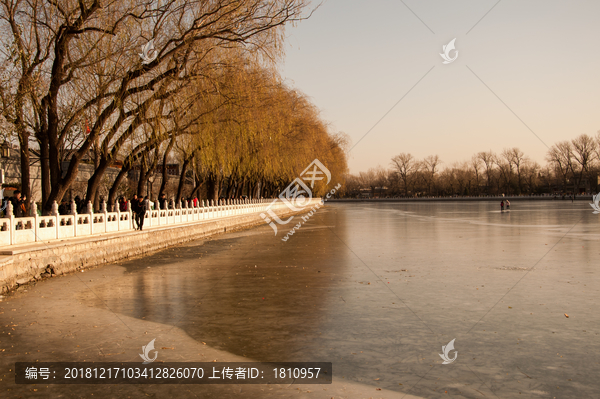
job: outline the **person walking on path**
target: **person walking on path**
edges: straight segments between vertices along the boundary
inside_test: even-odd
[[[139,224],[137,224],[138,219],[137,217],[139,205],[139,201],[137,195],[138,194],[134,194],[131,200],[130,200],[133,219],[132,223],[135,230],[137,230],[139,226]]]
[[[58,209],[60,215],[68,215],[69,211],[68,203],[65,198],[61,202],[61,204]]]
[[[84,213],[84,208],[85,204],[83,200],[79,197],[81,196],[76,196],[74,200],[76,205],[76,210],[78,214],[80,214]]]
[[[136,215],[136,222],[139,230],[141,231],[143,228],[144,221],[147,208],[146,201],[144,198],[140,197],[138,200]]]
[[[122,212],[126,212],[127,210],[127,202],[123,196],[121,196],[119,200],[119,211]]]
[[[501,212],[505,211],[504,210],[504,201],[501,201]]]
[[[510,202],[507,198],[506,205],[506,209],[509,210],[510,210]]]
[[[167,199],[165,193],[161,194],[159,201],[161,211],[162,210],[166,209],[167,205]]]
[[[25,205],[26,197],[21,198],[21,192],[18,190],[16,190],[10,200],[13,206],[13,212],[16,218],[17,217],[25,217],[26,215],[26,209]]]

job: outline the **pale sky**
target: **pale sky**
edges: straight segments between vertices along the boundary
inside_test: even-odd
[[[351,137],[353,147],[349,157],[350,172],[355,173],[380,165],[388,168],[392,157],[402,152],[409,152],[419,159],[436,153],[446,165],[469,159],[475,152],[491,150],[498,152],[507,147],[518,147],[533,159],[543,164],[548,145],[586,133],[595,136],[600,127],[600,0],[462,0],[327,0],[310,18],[287,30],[287,56],[281,72],[288,82],[309,96],[335,131],[343,131]],[[455,38],[459,58],[444,66],[441,47]],[[397,103],[390,113],[361,141],[356,143]]]

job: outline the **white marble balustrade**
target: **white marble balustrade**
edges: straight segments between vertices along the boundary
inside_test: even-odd
[[[10,202],[7,207],[7,216],[0,219],[0,247],[13,245],[65,239],[77,237],[91,236],[100,234],[134,230],[134,215],[128,203],[128,211],[107,212],[106,203],[102,204],[100,212],[94,213],[89,203],[86,213],[78,214],[75,210],[75,204],[71,203],[71,215],[58,215],[58,206],[54,202],[52,216],[45,216],[15,217]],[[245,200],[223,200],[219,203],[204,201],[198,201],[198,206],[193,207],[191,203],[182,203],[178,209],[158,209],[159,205],[157,201],[154,210],[147,210],[145,214],[144,229],[150,229],[159,226],[173,226],[199,222],[214,219],[254,213],[258,215],[270,209],[276,212],[288,207],[281,200],[266,199]],[[321,198],[315,198],[310,201],[309,207],[314,203],[321,202]],[[31,214],[38,214],[35,204]]]

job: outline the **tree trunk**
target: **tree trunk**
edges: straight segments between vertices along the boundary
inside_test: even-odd
[[[198,196],[198,193],[204,182],[204,180],[203,182],[197,174],[195,177],[195,185],[190,195],[193,199],[194,196]]]
[[[31,196],[30,179],[30,169],[29,162],[30,164],[29,147],[29,136],[26,132],[22,132],[19,136],[20,146],[20,158],[21,180],[21,189],[22,197],[26,198],[27,209],[31,209],[29,205],[32,200]]]
[[[147,194],[145,194],[146,188],[146,174],[145,169],[144,167],[140,167],[139,177],[138,182],[136,193],[137,193],[138,197],[143,197]]]
[[[228,186],[226,192],[226,198],[231,198],[231,194],[233,189],[234,189],[236,181],[231,178],[231,176],[228,180]]]
[[[176,199],[175,201],[178,203],[180,201],[185,183],[185,175],[187,171],[187,169],[191,160],[191,157],[189,157],[185,159],[182,165],[182,169],[180,174],[177,192]]]
[[[244,178],[240,184],[238,184],[235,194],[235,197],[238,198],[242,196],[243,195],[243,191],[246,184],[246,179]]]
[[[162,172],[162,180],[161,185],[158,196],[160,198],[164,192],[167,184],[168,183],[167,164],[168,156],[171,150],[175,143],[175,135],[170,141],[166,149],[163,157]]]
[[[88,185],[85,200],[86,203],[95,199],[103,176],[106,171],[110,165],[109,160],[102,156],[97,167],[93,174],[88,181]]]
[[[65,179],[60,179],[56,184],[52,184],[52,188],[46,203],[42,205],[45,211],[50,212],[54,201],[60,202],[66,192],[77,177],[77,172],[80,161],[77,157],[73,156],[70,161],[68,170]],[[52,151],[50,151],[50,176],[52,181],[54,175],[60,175],[61,172],[60,163],[53,163]]]
[[[123,167],[115,179],[115,180],[109,192],[108,204],[112,206],[115,203],[117,191],[120,184],[123,179],[129,171],[131,167],[123,165]],[[112,210],[115,211],[117,210]]]
[[[42,200],[41,198],[42,206],[42,211],[44,215],[49,215],[49,212],[43,206],[46,202],[49,197],[51,189],[50,178],[49,153],[47,138],[45,137],[41,137],[40,144],[40,156],[41,178]]]
[[[147,176],[146,170],[147,166],[147,158],[146,154],[143,154],[141,158],[140,164],[139,167],[139,176],[136,194],[140,197],[144,197],[145,187],[146,180]]]
[[[219,179],[215,174],[211,173],[208,175],[207,182],[207,196],[209,200],[214,200],[216,203],[219,199],[220,185]]]
[[[94,170],[98,169],[100,163],[101,157],[101,155],[98,146],[98,137],[94,142],[93,153],[94,151]],[[99,210],[100,208],[99,198],[99,194],[98,190],[96,190],[93,196],[94,197],[89,200],[93,202],[93,206],[95,210]]]
[[[264,185],[262,180],[261,180],[257,183],[258,187],[256,198],[259,199],[263,198],[262,197],[262,194],[264,189]]]

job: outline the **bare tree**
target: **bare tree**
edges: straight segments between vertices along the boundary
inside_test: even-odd
[[[438,172],[438,168],[442,161],[440,160],[438,155],[431,155],[424,158],[423,164],[425,171],[424,176],[426,176],[426,182],[429,195],[432,195],[432,188],[435,184],[436,173]]]
[[[552,146],[549,150],[546,157],[547,161],[553,166],[553,169],[556,174],[560,174],[563,189],[567,184],[570,175],[574,174],[574,164],[572,144],[567,141],[562,141]]]
[[[579,188],[584,175],[589,173],[589,168],[592,161],[595,149],[595,143],[593,138],[585,134],[582,134],[571,141],[573,150],[573,157],[577,165],[578,170],[575,174],[575,186],[573,196],[577,195],[579,192]]]
[[[417,170],[418,164],[414,157],[408,153],[402,153],[392,158],[392,166],[398,174],[403,183],[404,193],[405,196],[408,196],[411,180],[415,171]]]
[[[496,156],[491,150],[487,152],[478,152],[477,156],[483,163],[485,168],[487,193],[490,194],[490,190],[492,185],[492,176],[496,158]]]
[[[517,178],[518,193],[520,194],[522,191],[522,166],[528,159],[523,152],[523,151],[515,147],[510,149],[506,149],[503,151],[503,155],[506,160],[511,166],[510,170],[512,170],[513,165],[516,172]]]
[[[541,166],[536,162],[526,159],[521,166],[521,173],[524,183],[527,187],[527,192],[530,193],[534,192],[539,186],[539,179],[541,168]]]
[[[480,181],[481,177],[480,176],[481,162],[482,162],[480,158],[476,155],[475,155],[471,157],[470,164],[469,164],[474,176],[477,196],[478,195],[480,194]]]

